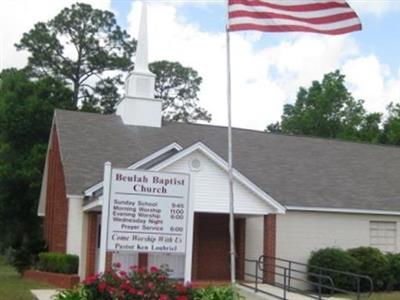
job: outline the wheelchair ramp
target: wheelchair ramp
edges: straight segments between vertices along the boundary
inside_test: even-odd
[[[300,300],[315,299],[319,300],[328,299],[358,299],[367,298],[372,294],[373,288],[373,283],[370,277],[354,273],[315,266],[279,258],[261,255],[258,259],[248,259],[244,258],[244,278],[239,283],[244,293],[250,292],[252,297],[259,296],[264,299]],[[345,289],[343,286],[343,282],[346,282]],[[334,283],[336,279],[338,284]]]

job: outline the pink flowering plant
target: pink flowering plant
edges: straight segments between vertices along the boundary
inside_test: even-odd
[[[103,274],[96,274],[85,279],[82,283],[82,288],[85,292],[87,300],[133,300],[140,299],[163,300],[189,300],[193,299],[193,290],[191,286],[169,279],[166,271],[153,266],[149,270],[136,266],[131,266],[129,272],[122,271],[120,263],[114,263],[112,272],[107,272]]]

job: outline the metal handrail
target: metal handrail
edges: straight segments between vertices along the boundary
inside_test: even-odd
[[[355,281],[357,290],[355,292],[336,287],[333,282],[331,290],[331,294],[334,292],[339,292],[349,294],[355,294],[359,300],[362,294],[360,290],[361,281],[362,279],[366,280],[369,284],[369,292],[365,293],[366,297],[370,297],[373,291],[374,286],[372,279],[368,276],[345,271],[342,271],[329,268],[321,267],[313,265],[309,265],[304,263],[297,262],[270,256],[261,255],[259,258],[259,264],[260,266],[265,264],[265,259],[269,259],[274,261],[275,268],[283,268],[282,266],[276,265],[276,262],[283,262],[288,264],[289,272],[289,279],[296,279],[290,275],[294,272],[306,275],[310,275],[316,277],[318,280],[318,286],[321,281],[321,277],[318,276],[323,274],[320,272],[329,272],[333,274],[338,274],[345,275],[351,277]],[[299,266],[306,267],[307,271],[300,271],[292,267]],[[321,273],[317,273],[308,271],[311,268]],[[306,282],[310,283],[313,281],[308,281]],[[330,280],[329,281],[333,279],[329,276]]]
[[[304,279],[292,276],[291,273],[295,270],[290,270],[288,267],[278,266],[280,265],[274,267],[274,270],[269,270],[264,268],[261,259],[249,259],[243,258],[244,262],[250,263],[254,263],[254,273],[249,273],[244,270],[244,275],[255,279],[254,287],[244,282],[239,283],[248,288],[254,289],[255,292],[260,292],[267,295],[283,300],[287,300],[287,294],[289,291],[304,292],[299,289],[290,286],[291,280],[301,281],[309,284],[317,286],[319,292],[318,296],[312,295],[305,295],[311,298],[318,299],[322,299],[322,288],[326,288],[331,290],[331,296],[334,288],[333,280],[328,275],[313,273],[314,275],[320,279],[319,283],[312,282]],[[265,273],[274,274],[274,276],[278,276],[283,277],[283,286],[281,285],[283,295],[281,296],[270,292],[259,287],[259,282],[263,282],[264,276]],[[322,283],[322,278],[328,281],[330,285]],[[282,270],[282,272],[276,272],[276,268]],[[303,271],[296,270],[299,273],[303,273]],[[262,275],[260,277],[260,271]]]
[[[293,291],[298,292],[303,294],[306,292],[292,286],[291,281],[297,281],[302,282],[315,287],[318,291],[318,296],[308,295],[311,298],[322,299],[322,290],[327,289],[330,291],[329,296],[332,296],[335,290],[334,280],[328,275],[294,269],[293,269],[292,265],[285,267],[278,265],[274,264],[274,269],[283,269],[283,274],[275,271],[271,271],[263,267],[267,264],[263,261],[260,256],[259,261],[259,266],[260,270],[264,273],[269,273],[278,276],[284,277],[284,287],[286,287],[288,291]],[[314,276],[319,281],[316,282],[305,279],[291,275],[295,272],[299,274],[305,275],[306,279],[310,275]],[[286,279],[289,282],[286,286]],[[322,283],[326,281],[329,283]]]
[[[327,275],[310,272],[301,271],[292,269],[291,271],[294,272],[306,275],[311,275],[319,278],[328,280],[331,284],[330,286],[325,286],[328,287],[334,287],[334,283],[331,277]],[[262,265],[262,263],[260,263],[259,266],[260,271],[264,272],[265,273],[272,273],[278,276],[283,276],[283,274],[275,272],[270,271],[265,269],[261,267]],[[302,279],[302,278],[292,277],[292,278],[298,280],[296,281],[300,281],[312,284],[316,284],[316,283],[311,281]],[[275,268],[279,268],[283,270],[287,269],[288,270],[290,269],[287,267],[277,266],[276,264]]]

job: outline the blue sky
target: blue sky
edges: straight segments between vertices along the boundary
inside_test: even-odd
[[[349,88],[356,98],[365,99],[367,110],[384,112],[387,105],[393,101],[400,101],[400,40],[396,37],[400,31],[400,1],[381,1],[349,0],[361,18],[363,25],[363,31],[340,37],[333,37],[302,33],[282,34],[248,32],[234,33],[232,45],[233,75],[234,124],[241,127],[263,129],[266,124],[279,120],[284,104],[293,102],[299,86],[307,86],[314,80],[320,80],[325,73],[339,69],[347,76]],[[216,40],[223,44],[226,8],[224,2],[205,3],[192,1],[184,3],[175,1],[150,1],[149,20],[150,58],[159,59],[179,60],[184,64],[198,69],[204,81],[200,96],[201,104],[212,112],[214,123],[222,124],[226,122],[224,107],[224,75],[221,71],[218,78],[214,76],[214,86],[208,79],[217,68],[222,70],[226,67],[218,61],[223,58],[223,51],[216,46]],[[120,23],[127,27],[134,36],[139,16],[139,5],[132,5],[131,1],[112,0],[112,6],[118,14]],[[170,53],[170,49],[157,50],[164,45],[153,40],[169,34],[179,36],[181,40],[175,40],[179,47],[173,47],[176,53]],[[204,41],[204,47],[214,47],[216,59],[204,57],[197,44],[190,40],[197,37]],[[193,52],[191,60],[186,57],[188,50]],[[153,19],[170,24],[158,24]],[[150,44],[156,44],[157,52]],[[188,35],[186,31],[192,32],[192,36]],[[169,29],[176,32],[164,32]]]
[[[364,31],[337,37],[298,33],[288,34],[278,34],[250,32],[232,33],[232,70],[233,122],[234,126],[256,129],[264,129],[267,124],[280,120],[284,103],[293,103],[299,86],[308,86],[312,80],[321,80],[324,74],[339,68],[346,76],[348,87],[356,99],[365,99],[365,106],[368,110],[385,112],[385,107],[391,102],[400,102],[400,11],[400,0],[348,0],[361,17]],[[197,70],[203,79],[199,96],[201,105],[212,113],[214,124],[226,125],[226,86],[225,41],[224,30],[226,9],[223,1],[165,1],[151,0],[149,6],[149,56],[151,61],[164,59],[172,61],[178,61]],[[63,8],[72,4],[75,0],[0,0],[0,68],[25,66],[27,54],[15,51],[14,45],[20,38],[22,34],[31,28],[36,22],[49,20]],[[80,0],[89,3],[97,8],[111,10],[117,15],[118,23],[134,36],[137,35],[141,3],[136,0]]]
[[[383,14],[373,14],[362,11],[358,12],[361,18],[363,25],[363,32],[352,33],[365,51],[375,53],[381,57],[383,62],[394,67],[400,65],[400,10],[388,10]],[[222,32],[225,25],[225,20],[224,15],[227,7],[222,3],[197,4],[192,1],[183,5],[179,10],[179,16],[190,20],[194,23],[198,24],[203,30],[211,32]],[[112,0],[111,4],[113,9],[118,13],[118,21],[120,25],[126,28],[128,25],[127,16],[132,6],[132,1],[126,0]],[[280,34],[265,34],[260,42],[255,47],[263,47],[273,45],[286,37]],[[390,1],[381,0],[384,2],[396,2],[396,0]],[[369,5],[365,0],[362,5]]]

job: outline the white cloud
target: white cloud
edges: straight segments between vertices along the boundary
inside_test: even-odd
[[[265,56],[267,60],[278,70],[277,78],[273,79],[285,87],[286,92],[290,99],[292,99],[299,86],[307,86],[314,80],[322,78],[323,74],[333,71],[339,68],[340,64],[348,58],[357,55],[359,51],[358,47],[354,40],[349,36],[344,36],[332,37],[302,34],[291,40],[284,41],[278,45],[264,50],[260,54],[260,56]]]
[[[47,21],[56,15],[63,8],[71,5],[77,1],[73,0],[54,0],[50,1],[46,0],[0,0],[0,68],[17,67],[17,68],[22,67],[26,64],[27,54],[23,52],[17,52],[14,46],[21,38],[23,33],[28,31],[32,28],[34,24],[40,21]],[[90,3],[94,8],[106,9],[110,10],[111,6],[111,0],[83,0],[79,2],[83,2]]]
[[[354,39],[350,35],[331,37],[308,34],[292,34],[275,46],[263,48],[254,47],[255,40],[260,36],[237,33],[233,33],[231,37],[232,55],[232,68],[233,124],[240,127],[262,129],[269,123],[279,120],[284,103],[293,102],[299,86],[308,86],[312,80],[320,80],[324,74],[345,66],[344,71],[348,74],[351,85],[357,96],[362,94],[370,109],[384,91],[389,101],[393,100],[398,82],[390,79],[390,72],[381,73],[383,83],[374,97],[369,97],[361,86],[371,86],[366,75],[362,81],[359,73],[365,75],[366,69],[363,63],[355,64],[363,55]],[[151,61],[164,59],[178,61],[197,70],[204,79],[201,89],[200,104],[212,113],[214,124],[226,125],[226,58],[224,33],[212,33],[204,31],[200,26],[194,24],[189,20],[179,17],[179,7],[158,3],[152,3],[149,8],[149,54]],[[138,3],[134,3],[128,19],[130,33],[136,37],[140,11]],[[371,66],[367,68],[370,72],[378,71]],[[379,104],[380,109],[386,105]],[[382,72],[384,67],[380,66]]]
[[[400,101],[400,70],[396,75],[391,71],[389,67],[381,63],[375,55],[368,55],[355,58],[348,61],[343,65],[343,70],[346,75],[346,81],[349,83],[355,98],[366,100],[365,106],[367,110],[384,112],[387,105],[391,102],[396,101],[396,102]]]
[[[349,0],[350,5],[359,13],[362,14],[371,14],[377,16],[381,16],[385,13],[400,10],[400,1],[396,0]]]

